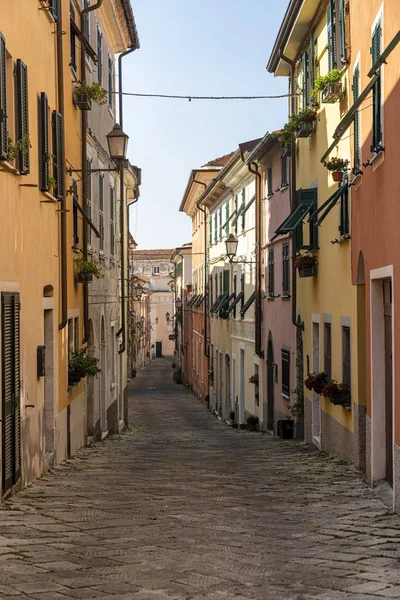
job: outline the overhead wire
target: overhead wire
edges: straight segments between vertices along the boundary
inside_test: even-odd
[[[182,99],[190,101],[195,100],[247,100],[270,99],[278,99],[296,96],[297,94],[266,95],[240,96],[206,96],[184,95],[155,94],[140,93],[122,92],[123,95],[127,96],[142,97],[151,98],[174,99]],[[116,94],[115,90],[113,93]]]

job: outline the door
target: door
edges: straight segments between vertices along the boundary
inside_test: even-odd
[[[219,358],[219,393],[218,412],[219,416],[222,416],[223,391],[223,368],[222,351],[220,351]]]
[[[383,281],[384,289],[384,341],[385,363],[385,419],[386,459],[386,478],[390,485],[393,486],[393,392],[392,387],[393,383],[392,368],[393,370],[392,351],[392,298],[391,281]]]
[[[245,382],[244,378],[245,368],[245,353],[244,349],[240,349],[240,366],[239,364],[240,372],[240,382],[239,405],[239,424],[242,424],[244,422],[245,402]]]
[[[53,334],[53,310],[44,310],[44,334],[45,356],[44,398],[44,412],[45,434],[45,447],[46,459],[55,450],[54,437],[55,428],[54,419],[54,387]]]
[[[162,341],[160,342],[156,342],[156,358],[161,358],[162,356]]]
[[[224,417],[225,419],[229,416],[229,412],[231,404],[230,391],[230,358],[228,354],[226,354],[225,359],[225,396]]]
[[[231,410],[236,410],[236,360],[234,357],[232,360],[232,380],[231,387],[232,391],[231,398]],[[235,418],[237,418],[237,415],[235,415]]]
[[[313,442],[320,448],[321,411],[320,400],[320,395],[313,391],[312,394],[312,430]],[[312,349],[313,353],[312,357],[313,361],[312,371],[316,373],[320,371],[320,349],[319,330],[320,328],[319,323],[312,322]]]
[[[106,403],[106,388],[105,384],[106,356],[106,345],[105,328],[104,317],[101,318],[100,349],[100,387],[99,385],[100,399],[99,405],[100,413],[100,426],[102,432],[107,432]]]
[[[274,432],[274,364],[273,345],[272,340],[270,335],[268,340],[267,357],[267,429]]]
[[[12,488],[20,478],[21,472],[20,433],[20,298],[19,294],[7,293],[2,293],[2,424],[2,483],[3,493]]]

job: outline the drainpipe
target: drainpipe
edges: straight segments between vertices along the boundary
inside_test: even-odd
[[[196,205],[199,210],[203,212],[204,218],[204,290],[205,292],[204,309],[204,356],[209,358],[209,353],[207,343],[207,323],[208,295],[208,291],[209,287],[208,282],[208,276],[207,253],[207,226],[206,211],[197,201]],[[208,185],[203,182],[193,179],[193,182],[204,186],[204,189],[206,189]]]
[[[83,109],[81,124],[81,137],[82,141],[81,150],[82,176],[82,185],[83,209],[87,215],[87,179],[88,175],[86,166],[87,156],[87,130],[88,120],[87,111]],[[83,344],[87,343],[89,338],[89,294],[88,283],[83,283],[83,307],[84,329]],[[83,9],[80,14],[80,26],[82,34],[84,34],[84,21],[85,15],[99,8],[102,4],[103,0],[98,0],[96,3]],[[83,231],[83,256],[86,261],[88,257],[88,251],[87,247],[88,243],[87,224],[84,222]],[[85,79],[86,73],[86,54],[82,46],[81,49],[81,77],[82,83]]]
[[[262,232],[262,208],[261,196],[262,180],[258,164],[254,162],[248,165],[248,171],[255,175],[256,179],[255,215],[256,257],[256,280],[255,291],[256,295],[255,300],[255,319],[256,323],[255,340],[255,352],[262,360],[264,357],[264,353],[262,349],[261,328],[262,324],[261,287],[261,266]]]
[[[291,175],[290,200],[291,211],[295,210],[296,194],[296,170],[295,135],[293,132],[292,137]],[[304,320],[300,323],[297,322],[297,274],[294,265],[292,268],[292,322],[295,327],[304,331]],[[293,78],[295,64],[292,60],[286,57],[281,48],[280,53],[280,58],[290,65],[290,92],[292,92],[294,88],[294,76]],[[292,245],[292,257],[295,257],[297,246],[297,235],[296,230],[294,230],[291,237]],[[295,110],[295,96],[291,95],[289,102],[290,102],[290,114],[294,114]]]
[[[67,225],[66,221],[67,217],[66,190],[65,177],[62,191],[61,192],[62,195],[60,217],[60,234],[61,274],[61,319],[59,325],[59,330],[62,330],[67,325],[68,319],[67,284]],[[63,116],[62,123],[62,132],[63,154],[65,158],[65,144],[64,105],[64,79],[63,56],[63,30],[62,15],[63,11],[61,5],[57,22],[56,38],[57,36],[57,60],[58,82],[58,111]],[[65,163],[63,167],[65,172]]]
[[[126,348],[126,322],[125,299],[125,282],[126,278],[125,253],[125,231],[124,227],[125,215],[128,220],[128,212],[125,208],[124,177],[124,162],[122,161],[120,168],[120,223],[121,263],[121,326],[116,334],[117,338],[122,334],[122,338],[120,346],[118,350],[118,354],[124,353]],[[123,126],[123,98],[122,91],[123,87],[122,68],[122,59],[127,55],[133,52],[136,48],[132,47],[119,55],[118,60],[119,90],[119,123],[122,130]]]

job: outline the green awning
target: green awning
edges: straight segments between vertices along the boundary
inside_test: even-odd
[[[275,232],[275,235],[271,238],[271,242],[279,236],[291,232],[298,227],[303,220],[306,215],[312,207],[313,203],[312,201],[306,201],[295,208],[292,212],[283,222],[278,228]]]
[[[243,317],[251,305],[254,301],[256,297],[256,292],[254,291],[249,298],[243,307],[240,312],[241,316]]]
[[[232,226],[235,226],[238,219],[242,213],[244,209],[244,204],[243,202],[239,208],[238,208],[236,216],[233,220],[232,222]]]
[[[240,292],[236,297],[232,303],[227,310],[228,314],[229,313],[234,310],[234,309],[239,302],[240,301],[241,301],[244,296],[244,292]]]
[[[321,206],[317,208],[317,210],[312,213],[308,219],[308,223],[311,223],[315,217],[329,205],[332,203],[335,204],[340,197],[342,193],[343,189],[343,186],[342,186],[336,190]]]
[[[223,229],[227,226],[230,221],[234,216],[236,214],[237,210],[235,209],[226,221],[222,226]]]
[[[218,311],[220,308],[220,306],[228,296],[229,295],[226,291],[224,294],[220,295],[214,303],[211,308],[211,312],[213,313]]]
[[[253,203],[255,200],[255,194],[243,209],[242,214],[245,214],[250,207]]]

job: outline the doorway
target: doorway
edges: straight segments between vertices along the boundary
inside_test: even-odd
[[[267,430],[274,431],[274,360],[273,345],[271,333],[269,333],[268,343],[267,350]]]
[[[244,422],[245,404],[245,351],[241,347],[240,352],[240,362],[239,366],[240,372],[240,383],[239,404],[239,424],[242,424]]]
[[[44,334],[45,356],[44,398],[44,414],[45,436],[45,456],[47,460],[55,450],[54,435],[55,430],[54,423],[54,352],[53,337],[54,333],[53,316],[53,309],[44,309]]]
[[[156,358],[161,358],[162,356],[162,341],[158,342],[156,342]]]
[[[231,404],[230,391],[230,383],[231,379],[230,368],[230,358],[228,354],[226,354],[225,359],[225,399],[224,414],[224,418],[228,418]]]
[[[232,392],[231,397],[231,410],[237,411],[236,410],[236,359],[234,356],[232,359],[232,379],[231,388]],[[237,419],[237,415],[235,415],[235,419]]]
[[[321,412],[320,395],[314,391],[312,393],[312,434],[313,442],[319,449],[321,445]],[[320,326],[319,322],[312,322],[312,368],[313,372],[318,373],[320,370]]]
[[[384,345],[385,367],[385,427],[386,449],[386,478],[389,484],[393,487],[393,388],[393,379],[392,334],[392,287],[391,280],[386,280],[383,282],[384,322]]]
[[[100,399],[99,405],[100,413],[100,425],[102,434],[107,432],[106,402],[106,384],[105,386],[106,379],[105,375],[106,365],[106,342],[105,329],[104,316],[102,316],[101,321],[100,346],[100,367],[101,371],[100,376],[100,387],[99,385]]]

